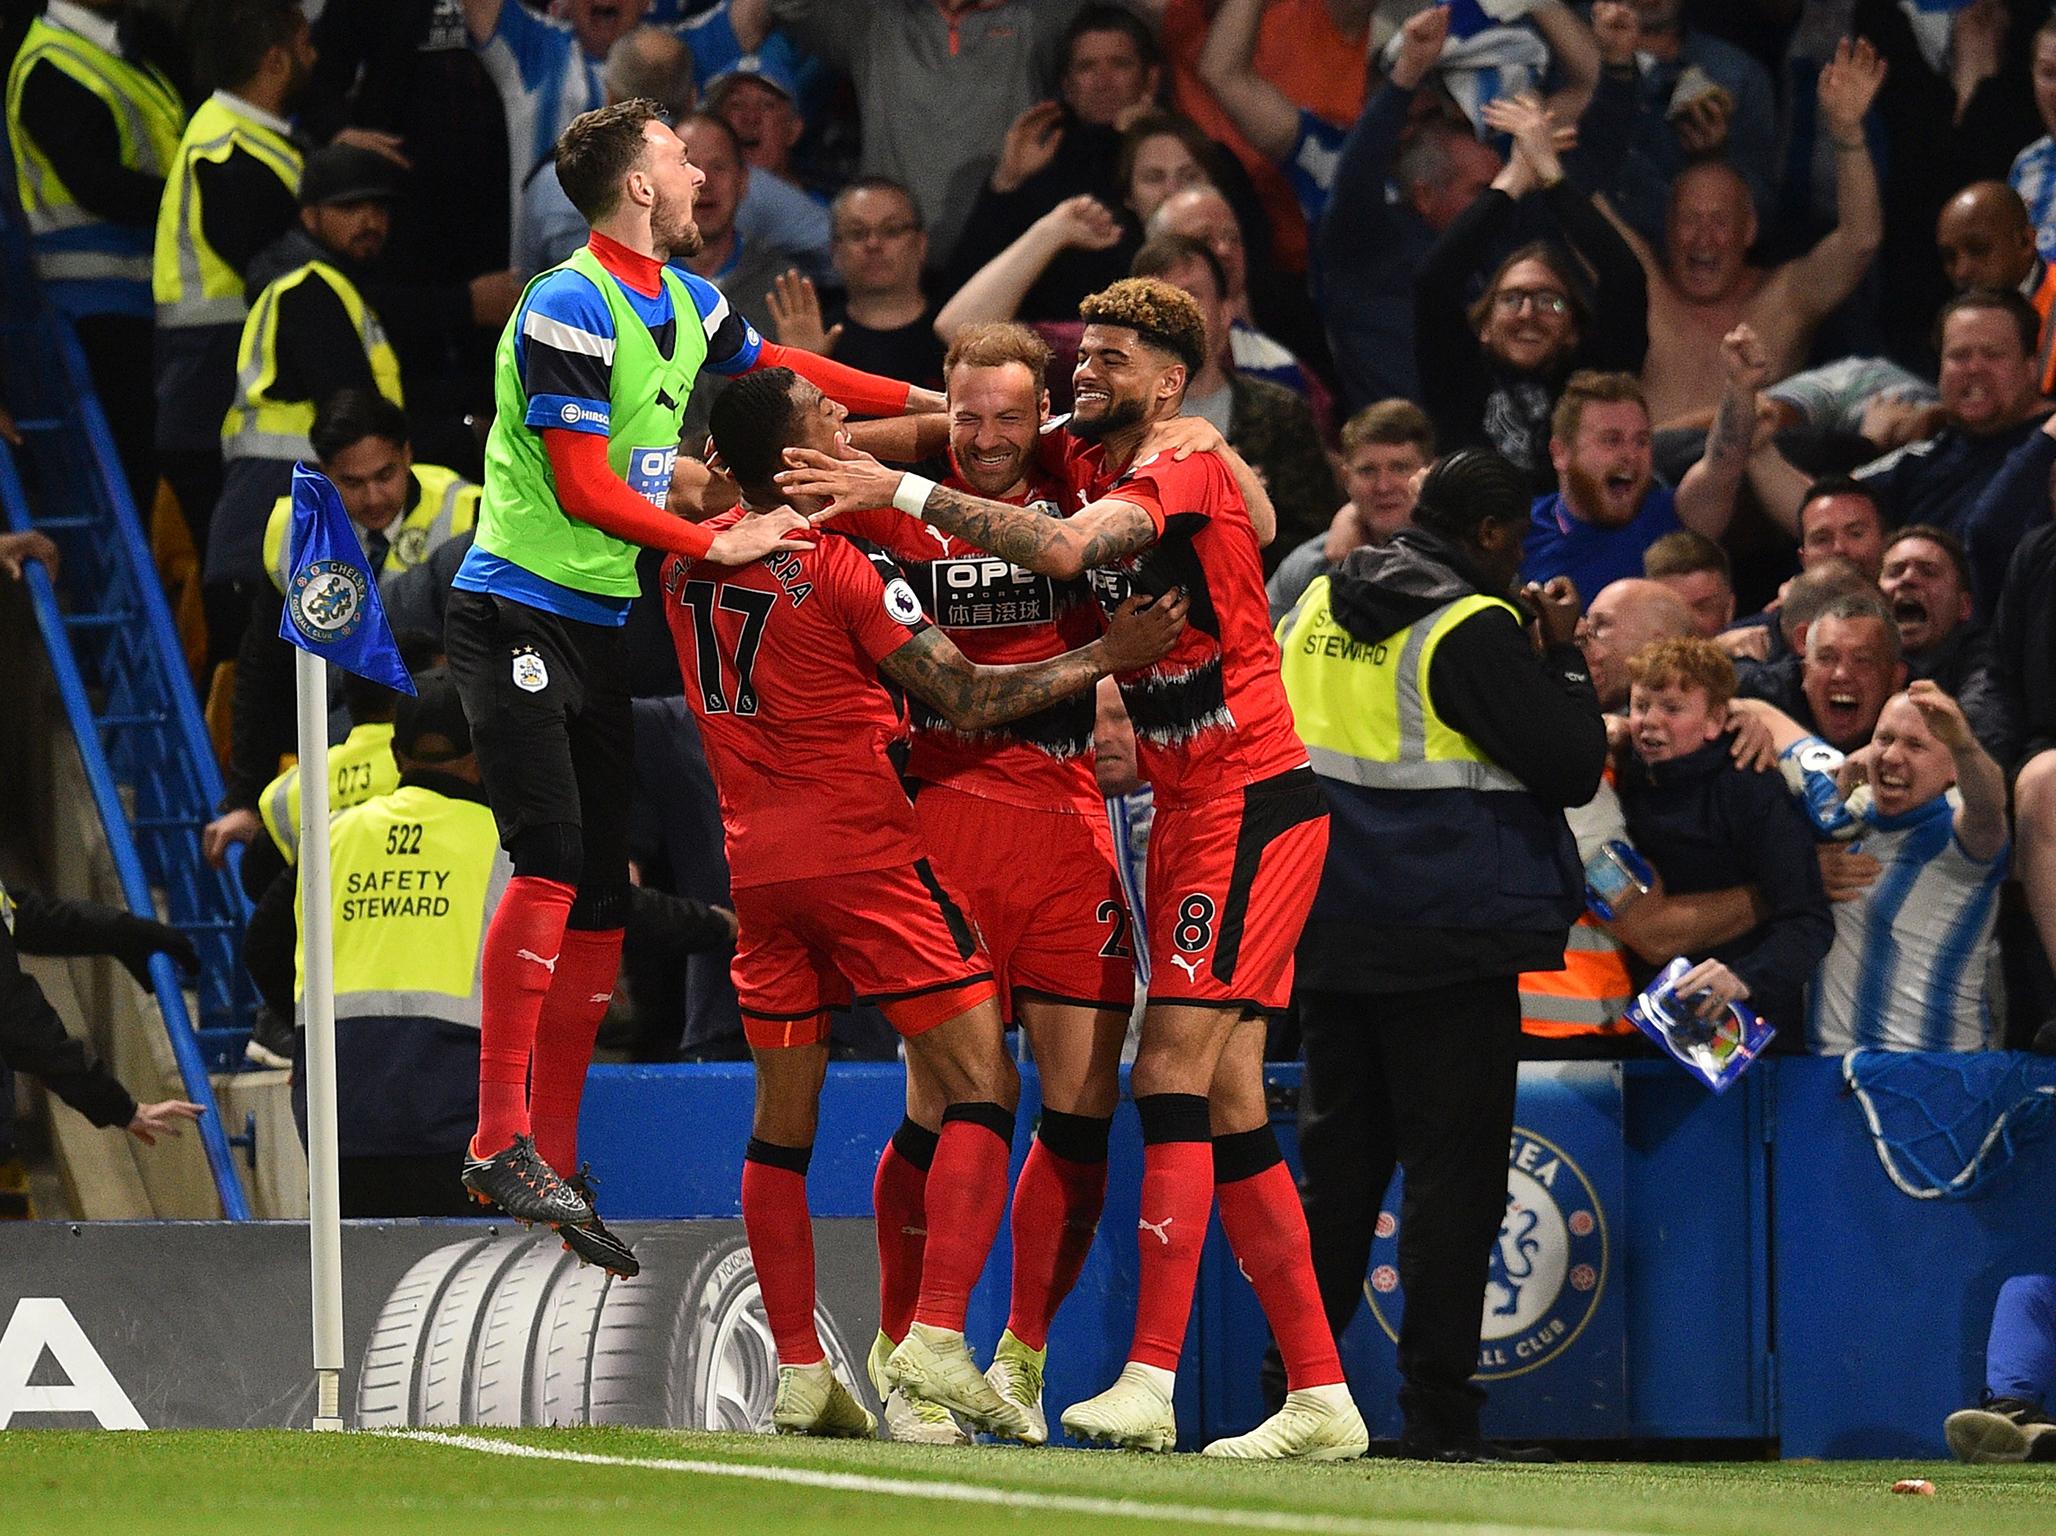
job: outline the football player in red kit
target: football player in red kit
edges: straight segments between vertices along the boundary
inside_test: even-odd
[[[882,1374],[905,1395],[961,1414],[977,1427],[1021,1438],[1030,1422],[980,1374],[963,1341],[964,1311],[1003,1211],[1018,1080],[1004,1052],[992,970],[962,910],[927,860],[915,815],[886,752],[899,730],[898,713],[879,673],[967,733],[1033,714],[1107,676],[1165,655],[1184,623],[1182,597],[1126,605],[1103,636],[1057,655],[1014,666],[976,666],[925,619],[911,586],[888,558],[832,533],[812,548],[738,568],[675,560],[665,566],[666,611],[720,800],[740,934],[732,971],[756,1070],[756,1106],[741,1188],[744,1220],[781,1367],[773,1424],[783,1432],[870,1435],[876,1424],[829,1369],[814,1327],[812,1242],[804,1184],[826,1056],[828,1013],[856,998],[875,1003],[906,1039],[909,1058],[942,1104],[926,1208],[929,1233],[910,1321]],[[790,444],[839,450],[844,411],[788,370],[748,374],[719,396],[710,420],[715,445],[743,493],[744,505],[707,525],[715,531],[781,505],[772,476]]]
[[[778,483],[793,497],[825,498],[829,512],[890,502],[939,530],[1055,579],[1088,576],[1105,606],[1138,592],[1187,591],[1192,621],[1168,656],[1117,678],[1158,807],[1148,857],[1146,938],[1153,959],[1151,991],[1131,1083],[1146,1144],[1139,1229],[1140,1297],[1130,1360],[1113,1387],[1062,1416],[1072,1435],[1143,1449],[1168,1449],[1177,1436],[1171,1396],[1211,1204],[1218,1197],[1224,1229],[1280,1343],[1290,1386],[1285,1407],[1250,1433],[1209,1444],[1208,1454],[1256,1458],[1357,1456],[1368,1444],[1320,1306],[1301,1206],[1270,1129],[1262,1082],[1263,1011],[1288,1003],[1294,949],[1319,878],[1328,835],[1325,805],[1292,722],[1268,621],[1259,546],[1245,494],[1258,494],[1245,467],[1220,455],[1141,452],[1155,422],[1175,416],[1207,345],[1205,319],[1190,296],[1156,279],[1126,279],[1086,299],[1064,467],[1076,511],[1060,519],[943,488],[868,460],[794,450]]]
[[[987,1378],[1029,1415],[1031,1445],[1048,1438],[1040,1394],[1048,1330],[1092,1243],[1105,1193],[1108,1136],[1118,1096],[1118,1061],[1134,996],[1132,948],[1110,830],[1092,766],[1095,695],[1081,692],[1025,718],[988,730],[965,733],[915,699],[907,776],[916,783],[915,810],[929,855],[947,887],[961,896],[993,962],[1003,1013],[1027,1033],[1041,1084],[1042,1112],[1011,1206],[1013,1271],[1010,1314]],[[889,507],[846,513],[830,526],[885,548],[911,582],[927,616],[974,662],[1003,663],[1043,660],[1092,639],[1102,624],[1088,584],[1031,573]],[[1038,447],[1047,413],[1047,346],[1024,326],[992,323],[960,333],[945,359],[952,487],[1054,516],[1064,488],[1037,467]],[[926,1231],[924,1194],[942,1108],[937,1087],[910,1061],[907,1116],[882,1153],[875,1185],[881,1276],[880,1334],[873,1348],[873,1375],[911,1320]],[[930,1404],[909,1402],[879,1386],[894,1439],[950,1445],[965,1438],[953,1419]]]

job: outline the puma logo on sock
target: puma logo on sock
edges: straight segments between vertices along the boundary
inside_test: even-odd
[[[517,958],[528,960],[541,966],[553,977],[556,969],[559,957],[554,956],[546,958],[526,948],[517,950]]]
[[[1145,1218],[1138,1218],[1138,1229],[1150,1231],[1166,1246],[1170,1245],[1167,1230],[1175,1220],[1175,1216],[1168,1216],[1159,1223],[1153,1223]]]

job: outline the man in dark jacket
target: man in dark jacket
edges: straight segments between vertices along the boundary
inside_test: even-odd
[[[177,1099],[140,1104],[83,1041],[69,1034],[37,982],[21,968],[18,955],[109,955],[119,960],[146,990],[152,985],[147,962],[154,953],[167,952],[187,973],[197,970],[198,958],[189,939],[174,929],[95,902],[57,900],[0,886],[0,1065],[37,1077],[51,1092],[97,1127],[123,1127],[148,1146],[161,1134],[177,1135],[180,1121],[198,1118],[201,1106]],[[0,1215],[31,1215],[14,1189],[0,1189]],[[12,1158],[10,1116],[0,1120],[0,1165]],[[4,1085],[11,1105],[13,1084],[9,1076]]]
[[[1338,1336],[1357,1309],[1380,1201],[1395,1162],[1406,1168],[1400,1263],[1409,1296],[1398,1352],[1406,1454],[1442,1460],[1487,1459],[1477,1420],[1484,1393],[1473,1384],[1490,1250],[1503,1217],[1520,1026],[1519,973],[1558,967],[1582,890],[1574,843],[1562,812],[1596,793],[1607,753],[1600,711],[1575,635],[1578,599],[1567,581],[1516,593],[1529,484],[1517,466],[1490,449],[1465,449],[1439,462],[1423,482],[1411,522],[1389,545],[1355,550],[1335,575],[1316,580],[1281,627],[1284,684],[1331,808],[1332,845],[1296,961],[1306,1069],[1301,1105],[1302,1190],[1324,1307]]]
[[[2008,942],[2009,974],[2031,1001],[2026,1005],[2036,1019],[2056,1022],[2056,981],[2047,962],[2056,961],[2056,606],[2048,598],[2056,583],[2056,527],[2045,524],[2023,539],[2009,567],[1994,626],[1994,677],[2012,709],[2013,738],[1993,753],[2015,777],[2016,872],[2021,882],[2041,953],[2032,953],[2037,946]],[[2056,1045],[2056,1030],[2044,1024],[2038,1050]]]

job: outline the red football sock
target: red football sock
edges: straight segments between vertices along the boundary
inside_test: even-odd
[[[1286,1166],[1278,1161],[1255,1175],[1215,1186],[1223,1227],[1236,1258],[1255,1291],[1281,1351],[1289,1390],[1340,1383],[1345,1379],[1312,1268],[1307,1225],[1298,1192]]]
[[[753,1139],[744,1162],[741,1189],[742,1212],[753,1265],[780,1366],[809,1365],[826,1358],[814,1322],[815,1287],[814,1254],[804,1168],[810,1150],[768,1146]]]
[[[1013,1248],[1012,1285],[1008,1330],[1031,1349],[1044,1349],[1054,1313],[1075,1284],[1093,1240],[1104,1201],[1107,1179],[1107,1162],[1081,1163],[1056,1155],[1039,1136],[1032,1144],[1017,1180],[1010,1217]]]
[[[540,1015],[558,963],[567,916],[576,893],[571,885],[534,876],[515,876],[509,882],[488,926],[481,957],[482,987],[479,1122],[471,1147],[476,1155],[493,1156],[530,1129],[527,1094],[530,1063]]]
[[[580,1104],[597,1034],[618,976],[624,929],[564,931],[556,973],[539,1018],[534,1047],[529,1111],[538,1153],[556,1172],[568,1177],[577,1171],[577,1131]]]
[[[875,1225],[880,1267],[880,1329],[895,1345],[904,1338],[919,1296],[926,1241],[925,1188],[938,1141],[937,1134],[907,1118],[888,1142],[880,1157],[874,1182]]]
[[[1204,1140],[1180,1140],[1145,1144],[1138,1233],[1140,1256],[1139,1287],[1135,1332],[1128,1359],[1175,1372],[1187,1330],[1213,1196],[1211,1143]]]
[[[927,1238],[919,1298],[913,1321],[961,1333],[970,1293],[982,1273],[1006,1205],[1012,1112],[994,1103],[954,1104],[946,1113],[926,1191]]]

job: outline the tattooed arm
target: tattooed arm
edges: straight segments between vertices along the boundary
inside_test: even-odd
[[[928,494],[921,516],[922,520],[1026,569],[1061,579],[1071,579],[1146,547],[1156,539],[1156,525],[1143,508],[1115,497],[1092,503],[1070,518],[1060,518],[938,486]]]
[[[1156,537],[1156,527],[1146,510],[1115,497],[1093,503],[1066,519],[936,485],[929,491],[919,515],[923,521],[1037,573],[1072,580],[1090,570],[1147,547]],[[864,454],[838,459],[810,449],[786,449],[786,461],[793,466],[775,477],[785,495],[820,499],[826,503],[817,520],[851,509],[892,505],[904,477]]]
[[[1725,336],[1720,348],[1728,380],[1702,455],[1681,480],[1676,493],[1676,512],[1680,523],[1710,539],[1720,539],[1733,515],[1737,494],[1749,462],[1756,425],[1756,397],[1769,371],[1766,355],[1753,330],[1742,324]]]
[[[978,730],[1021,718],[1090,686],[1101,677],[1146,666],[1168,652],[1182,630],[1189,603],[1181,591],[1152,602],[1132,597],[1119,608],[1106,634],[1084,646],[1038,663],[984,667],[970,663],[938,627],[925,627],[882,660],[879,668],[897,685],[937,709],[957,730]]]

